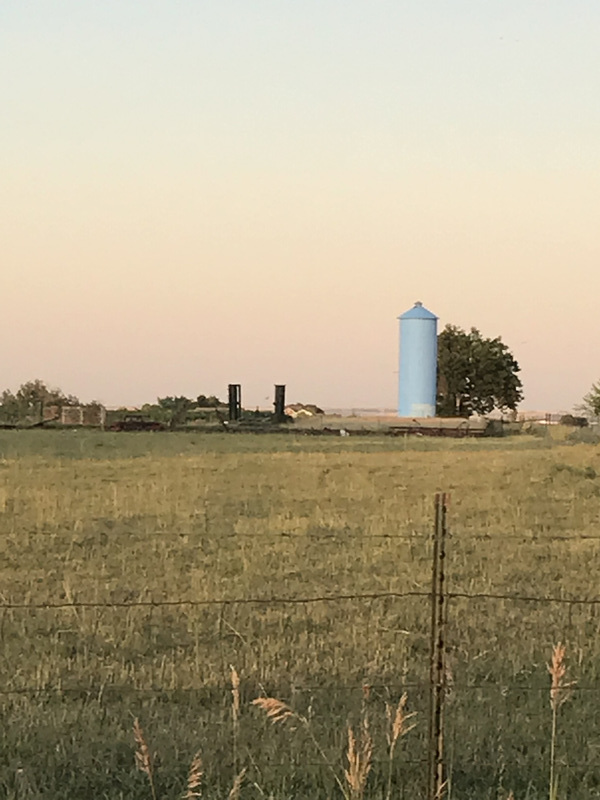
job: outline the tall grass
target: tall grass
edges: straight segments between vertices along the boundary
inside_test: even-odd
[[[389,728],[387,737],[389,752],[389,762],[387,788],[385,796],[387,800],[391,800],[392,792],[392,785],[394,754],[398,741],[415,727],[415,722],[408,722],[416,716],[416,712],[407,713],[406,707],[408,696],[404,691],[395,709],[388,703],[386,703],[386,714]]]
[[[363,703],[360,722],[356,728],[348,723],[345,762],[340,771],[330,757],[314,732],[311,719],[297,712],[288,704],[274,697],[261,696],[253,700],[251,704],[263,712],[272,725],[285,725],[293,734],[300,728],[311,741],[323,764],[331,774],[344,800],[364,800],[369,776],[373,767],[374,745],[367,702]],[[550,757],[549,800],[559,800],[558,777],[556,770],[556,750],[558,738],[558,711],[571,695],[574,682],[566,681],[565,646],[559,643],[554,645],[548,671],[551,677],[550,698],[552,717]],[[409,722],[416,714],[406,712],[408,694],[404,692],[394,710],[389,703],[385,703],[386,733],[389,757],[388,779],[385,797],[389,800],[392,795],[392,771],[394,752],[397,742],[415,728],[415,722]],[[147,776],[152,800],[157,800],[153,761],[140,723],[136,717],[133,724],[133,733],[136,746],[135,761],[137,768]],[[183,800],[202,797],[203,762],[199,750],[192,760],[188,774],[187,787]],[[239,675],[231,666],[232,698],[232,710],[235,729],[239,730],[241,712]],[[234,777],[228,800],[239,800],[247,769],[245,765]],[[370,697],[370,687],[363,687],[365,700]],[[516,800],[512,789],[506,800]],[[259,785],[254,783],[261,795],[266,796]],[[234,764],[237,765],[237,756],[234,752]]]
[[[549,800],[558,800],[558,777],[556,769],[556,752],[558,737],[558,717],[560,707],[568,700],[574,683],[566,681],[566,669],[565,658],[566,650],[563,644],[559,642],[553,648],[551,661],[547,668],[551,677],[550,700],[552,715],[551,741],[550,748]]]
[[[183,797],[183,800],[191,800],[202,797],[202,790],[201,792],[203,773],[203,764],[200,750],[194,756],[191,762],[188,774],[186,791]]]
[[[374,747],[367,710],[363,707],[363,713],[357,734],[351,725],[347,724],[347,746],[345,755],[346,763],[340,774],[325,752],[314,733],[309,719],[296,712],[284,702],[272,697],[258,697],[251,704],[262,710],[272,724],[291,722],[299,723],[303,730],[308,734],[324,764],[331,773],[337,786],[345,800],[363,800],[372,763]],[[147,776],[152,800],[157,800],[157,795],[153,760],[140,723],[136,717],[133,726],[133,736],[136,747],[135,760],[137,768]],[[203,784],[204,766],[199,750],[193,758],[188,772],[187,787],[182,800],[189,800],[203,796]],[[403,694],[399,704],[388,737],[390,748],[390,770],[394,746],[400,737],[415,726],[406,727],[407,716],[404,712],[407,695]],[[247,770],[244,766],[234,777],[228,800],[239,800]],[[235,692],[233,705],[236,709],[236,717],[239,725],[239,695]],[[263,796],[264,792],[255,784]]]
[[[150,789],[129,768],[131,718],[141,718],[161,759],[154,767],[161,800],[187,792],[183,768],[202,745],[202,786],[207,799],[227,797],[238,774],[247,767],[241,794],[250,798],[299,796],[324,797],[340,789],[308,735],[283,736],[278,726],[261,729],[258,714],[245,718],[243,707],[250,697],[282,697],[306,720],[347,792],[348,722],[359,752],[365,704],[363,684],[370,685],[369,730],[375,744],[364,797],[393,798],[402,784],[408,797],[418,797],[422,787],[424,725],[392,747],[387,737],[400,699],[407,689],[412,710],[424,715],[427,705],[429,611],[427,598],[416,597],[242,605],[239,598],[302,598],[430,590],[431,496],[440,489],[452,492],[448,562],[449,590],[561,598],[597,596],[596,573],[599,562],[600,456],[594,447],[514,442],[428,442],[426,451],[418,443],[378,440],[294,441],[273,437],[61,435],[30,432],[0,437],[0,604],[117,603],[116,607],[0,608],[0,796],[12,797],[26,785],[43,797],[113,796],[115,775],[125,797],[142,800]],[[446,714],[453,797],[468,800],[504,797],[512,786],[518,800],[548,797],[549,737],[542,718],[546,701],[545,656],[553,642],[563,642],[577,668],[579,685],[557,715],[554,761],[562,799],[586,800],[593,795],[600,754],[586,743],[600,733],[600,723],[592,707],[579,701],[600,685],[600,623],[593,606],[575,605],[454,598],[449,605],[448,662],[454,676]],[[194,603],[217,599],[220,605],[152,606],[153,602],[182,600]]]
[[[151,792],[152,800],[157,800],[156,786],[155,785],[153,760],[151,756],[149,747],[146,741],[144,733],[138,719],[136,717],[133,724],[133,733],[136,746],[135,757],[136,766],[139,771],[145,774],[148,780]]]

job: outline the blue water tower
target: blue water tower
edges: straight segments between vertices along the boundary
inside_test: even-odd
[[[437,361],[437,317],[423,306],[421,302],[416,302],[414,307],[399,316],[400,324],[399,395],[398,414],[402,417],[434,417],[436,410]]]

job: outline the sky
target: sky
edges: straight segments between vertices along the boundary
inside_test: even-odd
[[[394,407],[397,401],[398,315],[420,300],[446,323],[502,337],[521,366],[526,409],[569,410],[600,376],[598,352],[600,280],[600,2],[591,0],[204,0],[2,0],[0,7],[0,389],[37,377],[83,399],[132,406],[166,395],[226,394],[227,383],[241,382],[244,406],[269,405],[275,383],[287,383],[289,400],[338,407]]]

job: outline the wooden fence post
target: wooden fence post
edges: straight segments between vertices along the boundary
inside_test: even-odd
[[[446,606],[447,600],[445,590],[446,520],[448,495],[438,492],[435,496],[435,523],[432,571],[430,653],[430,700],[428,800],[442,800],[446,786],[443,757],[444,738],[443,733],[443,720],[445,685],[445,660]]]

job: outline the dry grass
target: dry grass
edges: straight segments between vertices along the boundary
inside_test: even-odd
[[[400,737],[405,735],[415,727],[415,723],[409,724],[409,720],[415,717],[415,712],[407,713],[406,708],[408,697],[406,691],[401,697],[394,712],[390,703],[386,703],[386,713],[390,728],[388,739],[390,751],[392,753]]]
[[[346,755],[347,767],[344,771],[344,775],[349,791],[349,800],[363,800],[368,777],[372,767],[373,743],[368,724],[368,719],[365,715],[360,728],[358,740],[352,727],[348,724],[348,742]]]
[[[346,766],[342,770],[345,786],[338,777],[334,766],[327,757],[321,745],[317,742],[308,719],[294,711],[289,705],[273,697],[258,697],[251,704],[263,711],[270,722],[275,724],[295,719],[303,726],[313,741],[324,764],[330,770],[345,800],[363,800],[373,763],[374,743],[370,728],[367,707],[363,707],[362,718],[357,735],[351,725],[347,726]],[[407,696],[405,692],[400,699],[392,720],[390,705],[386,704],[385,709],[390,729],[387,733],[391,764],[394,747],[398,740],[413,728],[414,724],[408,725],[407,720],[415,715],[406,713]],[[148,777],[153,800],[156,800],[156,794],[153,763],[145,736],[137,717],[133,725],[134,740],[136,745],[135,758],[137,768]],[[199,750],[193,758],[188,772],[187,787],[183,800],[202,797],[202,786],[204,771],[201,755]],[[247,772],[246,766],[235,775],[227,800],[240,800],[241,789]],[[231,672],[236,719],[239,723],[241,708],[239,702],[239,676],[232,666]],[[369,693],[364,692],[365,699],[369,700]],[[390,794],[390,784],[388,784],[388,798]]]
[[[548,666],[548,671],[551,677],[550,698],[551,709],[556,713],[562,704],[568,700],[571,694],[574,683],[565,681],[567,669],[565,661],[566,649],[564,645],[560,642],[553,647],[551,662]]]
[[[240,709],[240,680],[239,675],[234,667],[230,667],[231,682],[232,690],[231,688],[232,698],[232,717],[235,726],[239,725]]]
[[[386,800],[390,800],[392,793],[392,783],[394,752],[398,741],[415,727],[416,723],[409,721],[415,718],[416,712],[407,713],[406,707],[408,700],[408,695],[404,691],[394,710],[390,703],[386,703],[386,714],[388,725],[388,730],[387,737],[389,752],[389,762],[388,779],[386,795]]]
[[[244,768],[235,776],[233,784],[228,796],[228,800],[239,800],[243,784],[247,770],[248,769]]]
[[[352,800],[351,795],[347,793],[343,784],[332,761],[328,756],[323,746],[315,734],[309,718],[298,713],[285,703],[273,697],[261,697],[256,699],[251,703],[262,710],[270,722],[274,724],[294,720],[300,724],[311,741],[323,764],[329,771],[335,782],[346,800]],[[356,754],[353,750],[351,761],[349,755],[349,768],[352,772],[352,779],[356,778],[355,771],[357,766],[355,762]]]
[[[566,647],[560,642],[553,647],[551,661],[547,668],[551,678],[550,697],[550,702],[552,713],[552,722],[550,754],[549,800],[558,800],[558,776],[556,768],[556,752],[558,740],[558,714],[560,707],[570,698],[575,683],[571,681],[566,681],[567,670],[565,661]]]
[[[230,665],[230,672],[232,703],[231,707],[232,719],[232,752],[233,768],[236,773],[238,769],[238,747],[241,705],[240,696],[240,678],[236,668]]]
[[[133,733],[136,746],[135,757],[135,761],[137,769],[146,775],[149,783],[153,800],[157,799],[154,777],[154,771],[152,759],[149,748],[145,738],[143,730],[137,718],[135,718],[133,725]]]
[[[252,704],[264,711],[270,722],[275,723],[283,722],[295,716],[291,708],[281,701],[275,698],[269,697],[260,697],[252,701]]]
[[[425,718],[427,705],[429,607],[420,597],[267,605],[238,605],[235,599],[430,590],[432,493],[451,491],[448,579],[451,590],[560,597],[596,597],[600,542],[597,537],[600,509],[600,455],[592,445],[563,446],[526,438],[508,442],[414,441],[226,436],[127,436],[33,433],[0,434],[0,580],[3,603],[91,602],[120,604],[113,608],[3,609],[0,615],[3,738],[0,753],[0,796],[18,792],[16,764],[41,797],[113,796],[112,776],[118,775],[124,796],[137,800],[148,787],[127,769],[132,715],[145,721],[159,754],[160,797],[182,796],[186,789],[181,767],[201,742],[205,764],[202,789],[207,800],[225,797],[242,767],[249,766],[243,796],[284,798],[291,795],[321,797],[338,790],[309,736],[268,726],[257,736],[258,715],[244,713],[244,696],[284,697],[309,724],[328,761],[338,765],[347,745],[347,721],[360,719],[366,702],[375,745],[365,796],[386,797],[393,751],[392,796],[401,785],[409,797],[421,789],[425,725],[390,748],[399,697],[409,688],[412,709]],[[593,607],[455,598],[451,603],[447,639],[453,686],[446,717],[453,793],[462,800],[480,800],[491,790],[536,800],[547,796],[550,726],[545,662],[552,642],[564,642],[578,680],[570,703],[561,705],[558,757],[562,794],[573,800],[592,798],[600,754],[587,744],[600,734],[598,718],[584,699],[600,682],[600,629]],[[216,606],[137,606],[130,603],[181,599],[196,603],[217,598],[228,601]]]
[[[191,800],[202,797],[202,792],[203,764],[200,751],[198,751],[193,758],[188,773],[187,788],[182,800]]]

